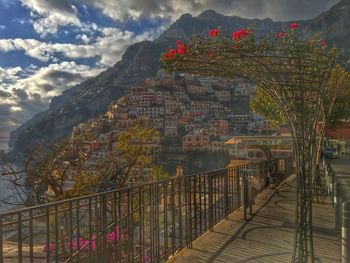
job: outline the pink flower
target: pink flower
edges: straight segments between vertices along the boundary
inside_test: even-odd
[[[116,226],[115,231],[113,231],[109,233],[108,233],[107,237],[108,241],[113,243],[115,241],[119,241],[119,235],[121,240],[127,240],[128,238],[128,236],[123,232],[120,233],[119,228],[120,230],[119,226]]]
[[[296,23],[292,23],[290,26],[290,28],[294,30],[298,28],[298,24]]]
[[[119,240],[119,236],[116,232],[113,232],[109,233],[107,237],[109,242],[110,240],[111,242],[114,241],[118,241]]]
[[[288,37],[288,33],[279,32],[277,35],[278,38],[283,38]]]
[[[91,246],[92,250],[96,250],[96,245],[95,241],[92,241]]]
[[[50,251],[51,253],[55,251],[55,243],[51,242],[49,244],[45,244],[43,248],[43,252],[45,252]]]
[[[71,243],[72,248],[73,250],[77,250],[82,248],[86,245],[87,245],[89,241],[84,239],[85,238],[80,237],[79,239],[74,239]]]
[[[146,250],[143,258],[143,263],[149,263],[150,261],[150,257],[147,251]]]
[[[220,29],[213,29],[209,31],[209,36],[214,38],[219,36],[220,31],[218,30]]]

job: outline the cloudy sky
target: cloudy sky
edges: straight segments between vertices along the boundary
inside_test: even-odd
[[[190,13],[194,16],[207,9],[213,9],[222,14],[261,18],[270,17],[275,20],[296,20],[314,17],[336,4],[339,0],[0,0],[0,149],[4,147],[9,131],[14,129],[37,113],[47,108],[48,104],[53,96],[59,95],[63,90],[97,74],[101,71],[113,65],[121,56],[127,46],[136,42],[155,39],[173,22],[183,13]]]

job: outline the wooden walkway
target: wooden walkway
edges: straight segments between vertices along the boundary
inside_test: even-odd
[[[293,249],[294,219],[296,187],[294,178],[290,178],[286,182],[275,190],[270,189],[259,195],[253,210],[253,215],[248,222],[241,221],[242,215],[239,211],[232,214],[228,219],[223,221],[216,226],[212,232],[208,232],[194,242],[193,248],[187,248],[181,251],[173,258],[167,261],[173,263],[218,262],[227,263],[231,262],[244,263],[252,262],[269,263],[276,263],[291,262],[292,251]],[[315,204],[313,213],[314,215],[314,242],[316,262],[329,263],[341,262],[341,254],[339,233],[333,230],[334,226],[334,210],[328,205],[319,205]]]

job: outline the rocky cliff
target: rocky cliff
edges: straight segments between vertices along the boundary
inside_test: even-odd
[[[177,39],[183,39],[194,34],[205,34],[214,27],[222,27],[224,31],[231,32],[244,27],[255,25],[258,34],[264,34],[274,31],[278,31],[290,23],[275,22],[270,19],[260,20],[256,19],[252,20],[233,16],[224,16],[212,10],[208,10],[196,17],[186,14],[182,16],[173,24],[154,42],[146,41],[131,45],[124,54],[121,60],[112,67],[96,77],[86,81],[66,91],[60,96],[53,99],[48,110],[40,113],[11,133],[10,142],[13,158],[22,156],[36,144],[41,142],[51,143],[64,136],[68,136],[74,126],[89,119],[97,116],[106,111],[109,104],[126,93],[130,86],[140,83],[148,77],[154,76],[158,70],[160,54],[166,49],[175,45]],[[344,48],[344,55],[347,59],[350,55],[350,4],[348,0],[344,0],[330,10],[311,20],[299,22],[301,28],[304,28],[303,35],[308,36],[316,32],[324,32],[324,35],[331,45],[334,41],[339,47]]]

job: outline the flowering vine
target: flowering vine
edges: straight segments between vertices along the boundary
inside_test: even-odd
[[[213,29],[209,31],[209,36],[215,38],[219,36],[220,32],[220,30],[218,29]]]
[[[330,92],[333,87],[327,86],[332,72],[339,58],[339,51],[334,47],[329,49],[326,40],[321,40],[317,35],[309,41],[298,38],[297,30],[299,26],[297,23],[291,23],[289,27],[278,33],[274,37],[268,36],[259,36],[258,42],[253,29],[244,28],[232,33],[231,37],[213,30],[209,32],[209,38],[204,36],[192,36],[189,47],[183,55],[173,55],[169,60],[167,54],[162,56],[163,68],[170,72],[181,72],[193,75],[205,77],[233,78],[240,77],[248,79],[255,83],[275,102],[277,107],[283,114],[291,128],[297,166],[298,194],[298,211],[296,220],[297,228],[293,258],[293,262],[308,262],[308,256],[313,257],[313,251],[302,250],[305,247],[312,248],[312,199],[309,195],[312,191],[310,182],[315,174],[316,159],[321,140],[316,139],[316,133],[314,128],[319,120],[328,120],[329,111],[324,94],[331,94],[331,101],[334,93]],[[297,240],[303,240],[302,244]]]

